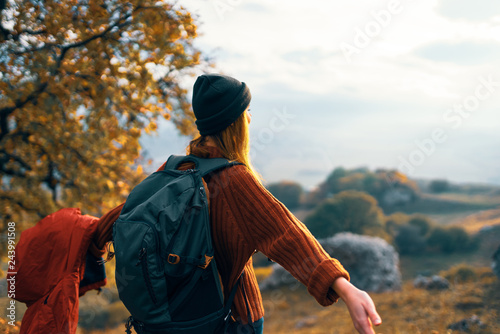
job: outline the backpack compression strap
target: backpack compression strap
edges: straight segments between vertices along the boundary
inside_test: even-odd
[[[195,164],[194,169],[200,170],[202,176],[207,175],[217,170],[231,166],[238,165],[242,164],[238,162],[230,162],[224,158],[200,158],[193,155],[183,156],[177,155],[170,156],[165,165],[165,170],[176,170],[183,163],[187,162],[191,162]]]

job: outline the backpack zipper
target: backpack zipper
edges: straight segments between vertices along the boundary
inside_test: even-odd
[[[139,259],[137,263],[136,262],[136,266],[140,264],[142,265],[142,269],[147,288],[150,295],[150,296],[155,304],[157,303],[157,300],[153,290],[149,273],[147,262],[147,248],[144,247],[140,250],[139,255]]]
[[[164,268],[163,267],[163,260],[160,254],[161,254],[161,248],[158,235],[155,227],[154,224],[153,224],[149,222],[145,221],[143,222],[150,227],[153,233],[156,245],[155,255],[156,257],[160,272],[163,272]]]

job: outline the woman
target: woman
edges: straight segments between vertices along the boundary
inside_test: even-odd
[[[210,214],[215,250],[215,256],[224,287],[233,286],[243,268],[246,274],[241,283],[242,287],[235,298],[233,310],[241,325],[252,321],[257,333],[262,333],[264,312],[260,293],[254,273],[251,257],[256,249],[281,265],[303,283],[320,304],[326,306],[336,301],[339,297],[343,299],[348,307],[356,329],[361,333],[374,333],[371,324],[379,325],[381,321],[369,296],[349,283],[349,275],[338,261],[328,255],[301,222],[296,219],[290,212],[263,187],[257,174],[250,163],[249,152],[249,132],[248,128],[251,118],[248,109],[251,98],[250,91],[245,84],[231,77],[213,74],[199,76],[194,86],[192,103],[197,125],[200,135],[190,143],[186,153],[202,157],[223,157],[243,164],[219,172],[206,181],[210,197]],[[248,300],[248,311],[245,301],[244,291]]]
[[[359,333],[374,333],[371,325],[379,325],[381,320],[369,295],[353,286],[349,281],[349,275],[339,262],[328,255],[303,224],[290,213],[287,208],[269,193],[261,184],[259,176],[252,167],[249,156],[249,125],[251,117],[248,111],[251,95],[246,84],[228,76],[212,74],[199,76],[194,85],[192,103],[197,125],[200,135],[189,143],[186,153],[205,158],[223,157],[242,164],[213,173],[205,179],[210,201],[210,215],[215,256],[223,287],[231,287],[237,282],[240,272],[244,271],[232,309],[235,320],[230,333],[251,333],[252,328],[258,334],[263,333],[263,322],[264,312],[262,300],[254,272],[251,255],[258,250],[281,265],[307,287],[309,293],[324,307],[342,298],[347,306],[354,325]],[[101,218],[103,229],[116,219],[122,206],[119,206]],[[96,247],[102,246],[106,238],[99,237]],[[193,167],[187,163],[179,168],[185,169]],[[106,231],[99,231],[98,235],[106,235]],[[226,288],[226,298],[230,289]]]

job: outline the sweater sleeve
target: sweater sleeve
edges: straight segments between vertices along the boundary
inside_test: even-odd
[[[349,280],[349,274],[337,260],[329,256],[303,223],[298,220],[295,216],[251,175],[244,166],[236,166],[229,169],[228,180],[229,187],[223,187],[222,191],[226,193],[226,197],[234,200],[234,205],[230,205],[239,219],[238,226],[241,233],[247,236],[248,243],[255,248],[282,266],[307,287],[308,291],[321,305],[326,306],[336,302],[339,297],[331,287],[335,278],[344,277]]]

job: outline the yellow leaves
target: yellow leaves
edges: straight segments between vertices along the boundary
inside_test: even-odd
[[[113,139],[112,142],[114,148],[121,149],[125,143],[126,141],[126,137],[122,135],[120,135]]]
[[[196,37],[196,26],[191,24],[187,24],[189,25],[184,25],[184,28],[187,33],[189,37]]]
[[[106,184],[109,190],[113,191],[114,189],[114,183],[110,180],[106,180]]]
[[[145,132],[149,134],[152,132],[155,132],[157,129],[157,124],[155,122],[151,121],[145,129]]]
[[[168,39],[171,41],[175,41],[181,38],[182,34],[180,29],[174,29],[172,30],[171,30],[168,36]]]
[[[184,52],[184,46],[182,44],[178,43],[175,45],[174,52],[177,54],[183,54]]]
[[[41,14],[40,8],[26,2],[14,29],[44,30],[44,34],[32,35],[33,41],[59,45],[37,51],[24,58],[9,57],[9,64],[0,65],[0,70],[9,76],[9,82],[0,81],[0,95],[8,97],[1,102],[14,106],[39,88],[39,82],[27,80],[27,72],[49,85],[29,103],[15,111],[16,132],[29,134],[21,138],[10,133],[0,142],[0,150],[12,154],[33,168],[24,179],[14,177],[9,190],[16,195],[17,199],[41,212],[64,206],[80,206],[84,212],[98,213],[122,201],[132,186],[140,180],[144,173],[142,167],[136,168],[141,150],[139,139],[143,133],[153,133],[158,130],[157,118],[162,117],[168,120],[174,115],[179,129],[186,134],[193,126],[185,98],[187,93],[178,87],[186,74],[199,63],[200,52],[192,46],[191,39],[196,36],[196,25],[186,8],[174,12],[172,4],[158,4],[147,1],[142,5],[164,6],[162,10],[145,8],[135,13],[128,24],[80,46],[68,50],[60,63],[57,58],[61,55],[60,46],[91,38],[109,28],[111,11],[122,17],[130,6],[127,0],[117,0],[108,4],[110,11],[104,9],[101,2],[90,1],[85,11],[72,0],[55,3],[51,0],[42,3],[48,13],[44,28],[33,20]],[[147,63],[160,65],[176,74],[168,88],[168,97],[160,79],[163,68],[156,68],[159,74],[156,82],[148,69]],[[46,188],[50,165],[61,171],[51,182],[58,190],[56,203]],[[8,162],[19,170],[18,159]],[[23,211],[16,204],[12,204],[16,212]],[[35,9],[31,16],[27,15],[31,7]],[[173,54],[176,62],[168,61]],[[158,103],[149,103],[159,97]]]
[[[201,52],[195,52],[197,53],[193,54],[192,58],[192,62],[196,64],[199,64],[200,62],[200,58]]]
[[[137,138],[141,135],[141,130],[135,127],[129,130],[129,133],[132,137]]]
[[[393,181],[397,181],[404,184],[405,183],[408,181],[408,177],[404,174],[398,171],[395,171],[391,173],[393,174],[389,176],[392,180]]]

